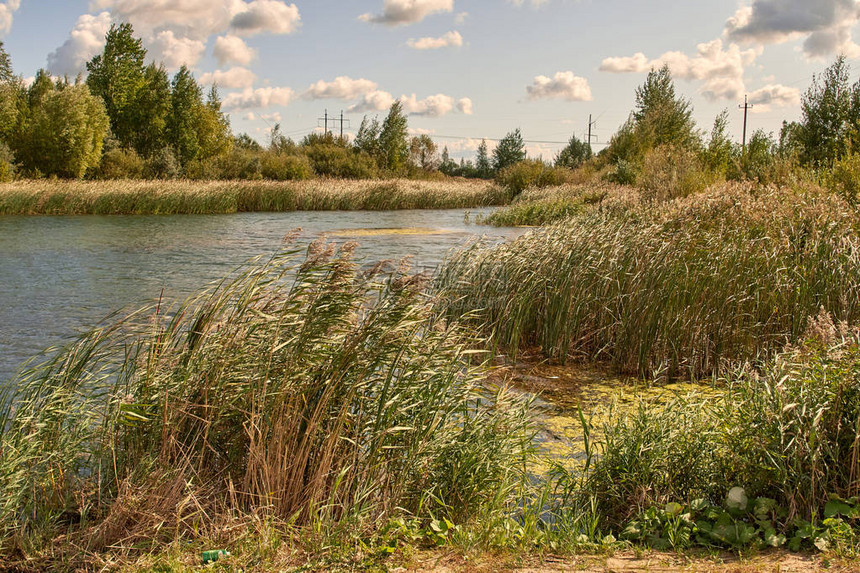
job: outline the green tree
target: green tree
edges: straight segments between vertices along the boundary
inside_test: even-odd
[[[172,80],[171,108],[167,123],[168,142],[175,151],[180,164],[184,166],[196,158],[200,150],[201,143],[199,139],[197,122],[199,118],[199,110],[204,105],[202,99],[202,91],[191,73],[186,66],[182,66]]]
[[[704,165],[713,172],[724,175],[727,171],[728,167],[732,160],[733,150],[734,146],[728,135],[728,122],[729,114],[727,109],[724,109],[715,119],[714,123],[707,146],[702,155]]]
[[[354,139],[353,145],[356,150],[365,152],[370,156],[376,159],[380,156],[379,138],[381,127],[377,118],[370,119],[365,115]]]
[[[400,173],[406,165],[409,153],[408,124],[407,118],[402,108],[402,103],[398,100],[391,105],[389,112],[382,124],[379,135],[379,145],[382,162],[381,167],[393,173]]]
[[[833,162],[845,156],[851,148],[851,140],[857,137],[860,126],[860,82],[851,85],[849,80],[850,68],[844,56],[839,56],[834,63],[820,75],[814,76],[812,84],[802,98],[802,118],[798,135],[802,149],[801,160],[806,164],[816,166],[831,166]]]
[[[565,167],[571,169],[576,169],[592,157],[593,153],[590,145],[580,140],[574,134],[566,146],[559,152],[555,159],[555,166],[560,167]]]
[[[30,110],[30,116],[23,135],[24,144],[20,150],[19,158],[26,168],[48,175],[73,178],[82,178],[88,169],[99,165],[103,143],[109,128],[109,120],[101,99],[91,94],[86,85],[80,84],[42,91],[35,107]]]
[[[134,131],[131,135],[130,143],[141,157],[149,157],[167,144],[167,125],[171,110],[171,86],[169,77],[164,67],[151,64],[144,71],[143,81],[135,96],[134,107],[129,115],[133,117]]]
[[[639,141],[638,147],[644,152],[660,145],[668,145],[686,148],[695,147],[698,141],[690,102],[676,95],[674,83],[668,64],[664,64],[659,70],[652,69],[643,84],[635,90],[636,105],[633,115],[636,128],[636,136]]]
[[[424,134],[413,137],[410,142],[410,163],[415,167],[427,171],[433,171],[438,169],[440,165],[440,160],[437,146],[429,135]]]
[[[197,118],[197,129],[199,146],[198,158],[205,159],[216,157],[228,153],[232,147],[232,139],[229,118],[221,112],[221,100],[214,84],[210,89],[205,105],[198,105],[196,110]]]
[[[144,64],[146,52],[140,39],[135,38],[132,26],[126,23],[112,25],[107,35],[103,53],[94,57],[86,66],[88,72],[87,83],[91,92],[102,99],[110,120],[111,131],[123,146],[132,147],[137,129],[140,125],[137,115],[137,102],[138,92],[144,84],[145,71]]]
[[[525,145],[519,127],[501,139],[493,152],[493,168],[497,172],[526,159]]]
[[[488,178],[492,177],[492,167],[488,151],[488,146],[485,139],[483,139],[477,150],[475,166],[478,177],[483,178]]]
[[[14,82],[15,78],[10,56],[5,49],[2,41],[0,41],[0,83],[10,83]]]

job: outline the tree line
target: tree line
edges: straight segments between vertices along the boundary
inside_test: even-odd
[[[276,124],[264,146],[246,134],[234,135],[215,86],[202,87],[184,65],[171,77],[162,64],[146,63],[147,51],[129,23],[111,26],[102,52],[86,63],[86,79],[53,78],[41,69],[29,86],[14,73],[10,59],[0,43],[0,179],[45,177],[84,178],[303,179],[314,176],[369,178],[389,176],[495,178],[518,189],[567,181],[574,170],[622,184],[635,184],[658,193],[685,194],[721,180],[748,179],[767,183],[811,172],[848,195],[860,196],[860,156],[853,147],[860,133],[860,82],[850,83],[850,67],[842,56],[814,80],[802,98],[802,119],[784,124],[778,136],[757,129],[745,148],[728,136],[728,110],[722,111],[707,134],[695,125],[691,102],[677,95],[668,65],[651,71],[635,93],[635,108],[604,150],[594,156],[590,145],[574,136],[552,160],[528,158],[520,128],[510,131],[490,153],[486,139],[480,143],[474,160],[455,161],[427,135],[409,136],[407,116],[400,101],[394,102],[383,119],[365,116],[353,140],[326,133],[312,133],[297,142],[283,135]]]

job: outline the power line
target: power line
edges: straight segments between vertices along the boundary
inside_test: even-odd
[[[745,95],[745,100],[743,105],[738,107],[744,110],[743,138],[742,141],[742,155],[745,155],[745,151],[747,128],[747,119],[749,110],[755,106],[748,103],[748,96]]]

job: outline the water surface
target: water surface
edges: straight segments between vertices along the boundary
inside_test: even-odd
[[[324,235],[338,244],[353,239],[361,242],[356,254],[369,262],[412,255],[418,268],[435,268],[449,250],[477,234],[502,239],[521,234],[522,230],[481,227],[467,224],[463,210],[419,210],[414,211],[250,213],[223,215],[32,217],[16,216],[0,217],[0,383],[10,378],[23,362],[49,346],[61,344],[77,334],[90,329],[112,311],[137,307],[158,300],[162,293],[166,301],[180,301],[198,289],[228,275],[253,256],[273,254],[280,246],[284,235],[296,228],[303,228],[298,243],[305,244]],[[490,209],[471,210],[472,216],[490,213]]]

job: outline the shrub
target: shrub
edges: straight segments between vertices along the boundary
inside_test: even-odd
[[[97,177],[101,179],[138,179],[142,177],[144,170],[144,161],[134,150],[130,149],[115,148],[106,152],[102,157],[97,173]]]
[[[703,168],[696,153],[692,150],[665,145],[651,150],[645,155],[641,172],[637,182],[642,192],[643,199],[655,201],[664,201],[687,196],[705,189],[710,182],[710,178]]]
[[[830,189],[851,204],[856,206],[860,197],[860,154],[852,153],[835,161],[832,171],[825,171],[824,178],[824,184]]]
[[[228,154],[222,156],[218,159],[221,171],[221,175],[223,179],[234,180],[258,180],[262,178],[262,171],[261,152],[247,149],[237,146]]]
[[[14,155],[8,146],[4,143],[0,142],[0,182],[8,182],[12,180],[15,174]]]
[[[172,179],[178,177],[181,171],[181,167],[174,151],[168,146],[157,151],[145,162],[144,171],[144,176],[151,179]]]
[[[264,178],[278,181],[295,180],[303,180],[311,178],[313,174],[313,169],[310,161],[305,155],[292,155],[267,152],[262,156],[261,165],[261,174]]]
[[[378,174],[376,163],[370,156],[362,152],[356,152],[350,149],[334,145],[315,145],[305,148],[304,150],[313,167],[314,172],[319,176],[340,178],[363,179],[375,178]]]
[[[541,188],[560,185],[565,182],[570,171],[562,167],[552,167],[539,160],[523,160],[501,170],[497,176],[497,183],[509,189],[513,196],[517,196],[529,187]]]

